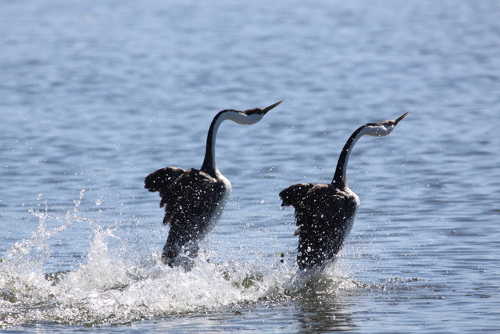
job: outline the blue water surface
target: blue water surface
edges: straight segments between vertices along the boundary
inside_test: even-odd
[[[2,1],[0,5],[0,328],[7,333],[63,333],[87,331],[113,333],[217,333],[221,332],[260,333],[471,333],[500,331],[500,202],[500,1],[260,1],[101,1]],[[233,185],[233,191],[219,224],[202,245],[203,254],[192,273],[164,267],[158,259],[169,228],[163,226],[159,198],[142,187],[145,175],[163,166],[201,167],[208,124],[219,109],[264,107],[281,99],[285,101],[255,126],[242,126],[227,121],[220,129],[217,144],[217,165]],[[305,284],[296,276],[293,210],[280,208],[279,190],[298,182],[330,182],[339,152],[350,133],[364,123],[394,118],[405,112],[411,113],[387,138],[362,137],[352,154],[348,174],[350,187],[361,197],[361,208],[340,260],[313,284]],[[69,271],[57,284],[44,278],[46,273]]]

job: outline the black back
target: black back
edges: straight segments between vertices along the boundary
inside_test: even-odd
[[[301,270],[323,267],[334,259],[342,247],[344,241],[351,229],[357,206],[356,196],[349,190],[342,190],[330,184],[297,184],[284,189],[280,194],[283,206],[294,206],[299,240],[298,245],[297,264]]]
[[[176,258],[184,252],[188,257],[193,258],[197,256],[199,241],[211,230],[213,220],[218,212],[222,211],[223,201],[226,190],[223,182],[200,170],[192,169],[186,171],[175,167],[168,167],[156,171],[147,176],[145,180],[145,188],[153,192],[158,191],[161,197],[160,206],[165,208],[164,224],[170,224],[170,231],[163,251],[162,258],[165,263],[172,265],[176,263]]]

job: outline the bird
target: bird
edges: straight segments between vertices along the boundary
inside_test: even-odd
[[[144,183],[144,187],[151,192],[159,192],[160,198],[160,207],[165,207],[165,215],[163,221],[164,225],[170,225],[168,236],[162,252],[161,261],[171,267],[180,265],[187,269],[191,267],[198,254],[199,242],[211,231],[222,212],[228,195],[231,191],[231,183],[220,171],[216,166],[215,155],[216,135],[221,124],[226,120],[230,120],[239,124],[248,125],[257,123],[272,109],[279,105],[283,101],[279,101],[262,109],[258,108],[242,111],[230,109],[220,111],[214,117],[210,125],[207,136],[204,160],[200,169],[191,168],[187,170],[177,167],[167,167],[159,169],[146,176]]]
[[[332,182],[328,184],[303,183],[290,186],[279,193],[283,206],[292,206],[295,210],[295,220],[297,227],[294,235],[298,236],[298,243],[296,261],[300,271],[320,271],[334,261],[352,227],[357,209],[360,203],[358,195],[351,190],[347,184],[346,172],[350,155],[356,142],[364,135],[380,137],[389,135],[400,121],[404,119],[409,113],[406,113],[393,120],[389,120],[373,123],[368,123],[356,129],[347,140],[340,154]]]

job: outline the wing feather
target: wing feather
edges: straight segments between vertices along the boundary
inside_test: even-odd
[[[195,219],[209,219],[223,198],[225,191],[224,184],[211,176],[199,170],[192,169],[187,171],[177,178],[170,189],[170,194],[167,199],[166,204],[166,214],[164,220],[165,224],[176,222],[180,223],[192,221]]]
[[[301,184],[297,184],[290,186],[279,193],[279,195],[282,201],[282,206],[292,206],[297,207],[300,203],[306,196],[307,192],[315,185],[310,183],[305,183]]]
[[[154,172],[145,177],[145,183],[144,187],[151,192],[159,192],[161,198],[160,207],[164,207],[168,200],[170,190],[175,183],[176,179],[180,177],[186,171],[182,169],[177,167],[165,167]]]

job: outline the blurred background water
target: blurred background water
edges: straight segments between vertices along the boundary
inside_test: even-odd
[[[0,326],[6,332],[79,332],[86,326],[95,326],[94,331],[127,333],[144,332],[195,333],[199,332],[320,333],[343,331],[359,333],[455,333],[500,332],[500,242],[500,134],[500,3],[496,1],[248,1],[97,1],[1,1],[0,7]],[[216,229],[203,244],[204,255],[191,273],[163,267],[157,260],[169,229],[161,225],[163,215],[158,196],[143,189],[143,179],[148,173],[164,166],[201,167],[205,138],[210,121],[218,110],[263,107],[281,99],[286,101],[257,125],[245,127],[228,122],[220,128],[217,145],[218,166],[233,183],[233,194]],[[348,171],[351,188],[362,198],[357,218],[339,262],[312,286],[301,285],[296,275],[293,210],[280,210],[279,190],[298,182],[330,182],[341,147],[354,129],[367,122],[394,118],[404,112],[411,113],[389,137],[360,139],[353,153]],[[44,273],[70,271],[57,285],[44,279]]]

